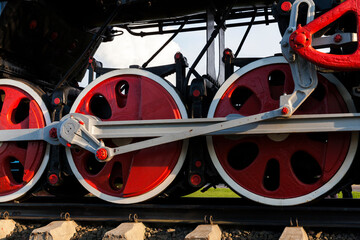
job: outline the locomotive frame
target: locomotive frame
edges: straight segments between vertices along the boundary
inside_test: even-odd
[[[70,195],[79,189],[70,187],[76,179],[95,196],[114,203],[135,203],[155,197],[167,189],[166,194],[182,195],[209,184],[214,184],[223,180],[234,190],[241,195],[264,204],[282,206],[302,204],[312,201],[355,181],[357,168],[358,124],[358,81],[345,81],[352,76],[357,76],[358,25],[351,22],[358,11],[358,0],[348,0],[343,3],[328,4],[321,1],[301,0],[276,2],[272,9],[275,20],[269,20],[268,4],[259,1],[250,9],[247,2],[230,1],[225,3],[214,1],[208,7],[217,10],[205,13],[201,3],[194,4],[194,10],[181,8],[176,13],[173,7],[166,18],[161,18],[167,5],[163,2],[124,1],[89,4],[88,10],[97,16],[92,22],[88,17],[82,21],[74,14],[70,14],[70,19],[80,21],[72,26],[69,20],[53,8],[57,4],[44,1],[38,3],[18,1],[6,5],[3,16],[1,64],[3,80],[0,84],[2,127],[0,137],[3,159],[1,180],[5,187],[0,193],[0,201],[14,200],[22,196],[38,183],[51,193]],[[110,26],[122,28],[133,34],[142,36],[156,34],[173,33],[172,37],[141,67],[119,70],[103,68],[92,56],[102,41],[109,41],[120,32]],[[207,22],[208,41],[186,74],[187,61],[179,52],[175,56],[175,64],[147,68],[148,63],[180,32],[201,30],[205,27],[184,27],[184,26]],[[279,56],[261,59],[238,59],[237,56],[252,25],[277,21],[283,36],[281,43],[283,57]],[[214,51],[211,45],[216,36],[220,36],[220,45],[224,47],[223,36],[228,19],[250,18],[250,22],[235,23],[229,26],[249,26],[233,57],[231,49],[220,49],[224,54],[219,80],[214,75]],[[29,4],[40,17],[34,19],[28,16],[20,20],[28,22],[28,28],[15,33],[9,25],[17,9],[20,13]],[[66,46],[66,55],[61,52],[68,35],[62,36],[63,41],[58,40],[59,33],[52,30],[54,26],[60,28],[72,27],[71,32],[87,27],[76,39]],[[76,85],[89,65],[89,70],[103,74],[82,90]],[[194,69],[206,52],[207,58],[208,74],[202,76]],[[149,15],[129,16],[125,11],[138,8],[153,8]],[[41,33],[39,20],[47,7],[51,9],[44,22],[49,25],[46,32]],[[30,51],[18,46],[29,36],[33,37]],[[162,78],[176,72],[175,89]],[[41,49],[42,55],[29,64],[25,61],[37,49]],[[29,157],[29,144],[34,144],[40,150]],[[158,27],[158,31],[135,33],[136,30]],[[38,180],[47,166],[46,184]],[[261,150],[264,143],[282,148]],[[177,30],[163,30],[163,26],[180,26]],[[316,48],[329,48],[332,54],[319,52]],[[47,38],[47,43],[34,43],[37,38]],[[36,69],[35,64],[45,64],[49,69]],[[303,144],[302,148],[286,147],[287,143],[294,145]],[[256,16],[264,16],[266,21],[255,21]],[[62,19],[56,20],[50,15],[56,13]],[[274,151],[286,152],[282,155],[273,155]],[[313,145],[319,148],[318,152],[312,150]],[[253,72],[264,75],[257,78]],[[226,149],[225,142],[233,147]],[[249,170],[254,165],[259,170]],[[83,7],[81,2],[74,9]],[[234,72],[234,65],[241,68]],[[15,152],[26,151],[20,156]],[[318,74],[329,71],[334,74]],[[22,117],[22,111],[29,112]],[[285,156],[290,159],[276,159]],[[19,56],[23,50],[25,57]],[[104,8],[99,11],[98,4]],[[314,108],[305,108],[306,104]],[[98,27],[90,31],[90,27]]]

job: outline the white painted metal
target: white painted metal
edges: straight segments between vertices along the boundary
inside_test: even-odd
[[[61,119],[58,128],[58,132],[59,140],[65,147],[69,143],[72,145],[76,145],[82,148],[95,154],[97,149],[101,147],[104,147],[104,143],[95,137],[92,133],[93,132],[92,127],[100,120],[96,117],[89,115],[85,115],[81,114],[71,113]],[[79,124],[81,120],[82,124]]]
[[[43,160],[38,170],[33,177],[26,185],[15,192],[4,196],[0,196],[0,202],[5,202],[17,199],[21,197],[29,191],[37,182],[40,178],[44,171],[48,162],[49,158],[50,145],[47,144]],[[51,123],[50,116],[47,108],[43,100],[33,88],[23,82],[10,79],[0,79],[0,86],[3,85],[16,87],[28,93],[36,102],[39,106],[42,111],[44,118],[46,126]]]
[[[69,148],[66,149],[66,154],[71,168],[76,177],[83,186],[90,192],[96,196],[104,200],[115,203],[122,204],[130,204],[144,201],[154,197],[161,193],[169,184],[173,181],[180,170],[184,162],[186,156],[188,145],[188,141],[184,139],[181,153],[177,163],[170,175],[160,184],[152,190],[141,195],[127,198],[117,197],[105,194],[99,191],[86,182],[86,181],[83,177],[79,172],[76,167]],[[182,118],[187,118],[187,113],[185,108],[180,98],[177,94],[173,87],[169,85],[166,81],[158,76],[146,71],[139,69],[127,69],[125,70],[119,70],[113,71],[103,75],[94,81],[89,84],[80,94],[71,108],[70,112],[73,113],[78,106],[82,98],[98,84],[104,81],[109,78],[117,76],[131,74],[135,75],[144,76],[151,79],[161,85],[173,98],[177,105]]]
[[[213,78],[214,79],[216,79],[215,60],[215,45],[214,41],[213,41],[208,48],[206,53],[207,65],[207,74]],[[209,40],[210,39],[212,34],[215,29],[215,23],[214,14],[212,10],[211,9],[207,9],[207,15],[206,30],[207,40]]]
[[[357,33],[336,33],[330,36],[325,36],[317,38],[314,38],[312,41],[312,47],[317,48],[322,48],[329,47],[335,45],[342,45],[347,43],[356,42],[358,41],[358,38]],[[337,36],[337,35],[341,36],[341,41],[337,42],[335,42],[335,36]]]
[[[57,128],[59,122],[53,122],[42,128],[18,129],[16,129],[0,130],[0,145],[1,147],[1,142],[18,141],[45,141],[53,145],[58,145],[61,143],[55,138],[50,138],[49,133],[50,129],[55,128]]]
[[[308,4],[307,15],[307,24],[314,19],[315,11],[315,3],[311,0],[296,0],[293,4],[290,17],[290,21],[289,26],[285,33],[281,42],[281,46],[283,55],[290,65],[294,83],[294,93],[287,95],[285,94],[280,97],[280,106],[286,106],[290,111],[289,116],[291,116],[296,110],[307,98],[314,90],[316,87],[318,82],[317,77],[317,72],[314,65],[305,59],[295,54],[293,50],[290,46],[289,40],[290,36],[296,29],[298,22],[298,16],[301,4]]]
[[[225,79],[225,64],[222,60],[222,55],[225,49],[225,31],[222,27],[219,32],[219,51],[219,71],[217,81],[220,84],[218,85],[222,85],[224,83]]]
[[[325,114],[303,115],[294,115],[290,118],[282,118],[270,119],[260,122],[256,122],[228,129],[207,133],[206,136],[219,135],[230,135],[234,134],[238,135],[261,134],[299,133],[306,132],[324,132],[347,131],[360,131],[360,114],[344,113],[346,114]],[[213,124],[223,123],[232,118],[208,118],[206,119],[166,120],[133,121],[113,122],[100,122],[94,126],[92,133],[95,138],[100,139],[109,138],[156,137],[189,131],[196,128],[210,126]]]
[[[358,145],[358,132],[352,132],[351,143],[345,159],[341,167],[331,180],[315,191],[303,196],[294,198],[284,199],[280,199],[264,197],[253,193],[242,187],[238,184],[229,176],[220,163],[215,151],[211,135],[207,137],[207,145],[212,162],[220,175],[224,180],[234,191],[243,196],[257,202],[264,204],[278,206],[289,206],[303,204],[313,200],[323,195],[333,188],[345,175],[348,171],[353,161]],[[271,57],[273,58],[262,59],[252,63],[240,69],[232,75],[218,91],[209,109],[208,118],[213,118],[217,106],[222,96],[229,87],[240,77],[248,72],[265,65],[287,63],[282,57]],[[336,86],[347,105],[349,112],[356,112],[355,107],[350,95],[345,88],[333,75],[323,74],[328,80]]]
[[[189,130],[179,132],[175,134],[168,134],[155,138],[118,147],[113,149],[114,155],[124,154],[125,153],[134,151],[167,143],[187,139],[193,137],[204,135],[214,132],[240,126],[258,122],[263,121],[281,116],[281,109],[277,109],[272,111],[271,111],[254,115],[241,118],[232,119],[224,122],[214,124],[207,126],[195,128],[187,129]]]
[[[90,115],[76,114],[71,114],[75,120],[81,120],[85,124],[80,124],[76,121],[70,119],[70,115],[65,116],[60,122],[53,122],[44,128],[34,129],[0,130],[0,141],[19,141],[44,140],[53,145],[57,145],[61,142],[65,147],[67,143],[81,147],[89,151],[94,152],[101,144],[97,139],[117,139],[117,146],[122,146],[130,143],[129,139],[136,138],[158,137],[168,135],[189,131],[196,128],[205,127],[211,127],[213,124],[224,123],[229,120],[234,119],[241,118],[241,115],[232,115],[222,118],[182,119],[148,120],[120,121],[103,121],[99,120],[93,121],[95,118]],[[318,114],[294,115],[290,118],[281,118],[269,119],[264,121],[251,123],[227,129],[220,130],[203,134],[207,136],[222,135],[241,135],[264,134],[280,134],[293,133],[316,132],[329,132],[360,131],[360,113],[342,113],[340,114]],[[77,133],[66,135],[61,134],[64,130],[65,125],[67,121],[72,122],[77,129]],[[53,139],[48,136],[50,128],[57,128],[60,135],[60,140]]]

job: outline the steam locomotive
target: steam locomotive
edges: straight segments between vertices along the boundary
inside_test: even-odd
[[[198,0],[194,1],[138,0],[61,0],[1,0],[0,34],[0,202],[12,201],[42,190],[56,196],[79,197],[88,193],[110,202],[121,204],[137,203],[157,197],[173,198],[223,183],[241,196],[263,204],[278,206],[287,206],[303,204],[325,197],[357,182],[359,166],[358,150],[359,138],[358,110],[360,93],[359,76],[360,60],[358,56],[360,0],[278,0],[274,2],[265,0]],[[100,44],[121,36],[124,31],[140,37],[165,33],[170,38],[145,64],[124,69],[105,68],[94,56]],[[239,53],[252,26],[276,23],[283,38],[280,43],[282,52],[265,58],[240,57]],[[205,30],[208,38],[196,59],[191,63],[179,52],[175,54],[173,63],[149,68],[148,63],[179,33]],[[225,48],[222,40],[227,28],[246,27],[244,37],[238,39],[239,47],[235,50]],[[218,77],[211,70],[215,63],[213,42],[218,36],[220,44],[221,64]],[[196,67],[203,55],[207,55],[208,72],[198,73]],[[90,73],[89,83],[85,88],[78,86],[86,71]],[[166,80],[170,74],[176,74],[175,86]]]

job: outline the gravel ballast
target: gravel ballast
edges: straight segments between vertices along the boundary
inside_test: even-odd
[[[258,227],[254,228],[238,226],[219,226],[222,230],[222,240],[278,240],[280,237],[283,229],[279,228],[263,229]],[[185,236],[196,228],[196,225],[167,225],[145,224],[146,226],[145,239],[152,240],[181,240],[185,239]],[[76,234],[70,240],[98,240],[102,238],[106,232],[117,227],[121,223],[113,222],[99,223],[77,222],[78,225]],[[360,240],[360,230],[356,229],[324,229],[304,228],[308,235],[309,240]],[[10,240],[28,240],[31,233],[34,229],[39,228],[49,223],[47,222],[36,223],[25,221],[17,221],[15,229],[11,235],[6,238]]]

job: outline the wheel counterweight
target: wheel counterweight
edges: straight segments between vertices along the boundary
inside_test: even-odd
[[[10,201],[21,197],[31,189],[39,179],[43,172],[47,164],[49,157],[49,146],[44,141],[29,141],[27,142],[4,142],[0,143],[0,202]],[[0,79],[0,130],[13,129],[44,128],[50,121],[50,117],[44,102],[41,97],[42,92],[38,89],[28,83],[6,79]]]
[[[187,141],[179,141],[125,154],[115,156],[108,162],[101,163],[97,161],[92,153],[79,149],[67,150],[67,155],[71,168],[82,185],[95,195],[107,201],[118,203],[133,203],[144,201],[157,195],[169,185],[175,177],[183,164],[187,149]],[[89,85],[79,96],[72,107],[71,112],[93,115],[104,121],[139,120],[168,119],[174,119],[187,118],[186,110],[176,92],[165,80],[151,73],[137,69],[129,69],[108,73]],[[138,141],[144,139],[129,138],[125,139],[103,139],[106,146],[114,147]]]
[[[223,136],[207,137],[208,145],[211,158],[219,173],[231,188],[241,195],[264,204],[275,205],[293,205],[305,203],[324,195],[338,183],[348,171],[355,155],[358,139],[358,133],[340,132],[326,133],[273,134],[239,137]],[[274,57],[254,62],[238,71],[220,88],[211,105],[208,117],[224,117],[230,114],[238,114],[246,116],[272,110],[279,107],[279,98],[284,93],[291,94],[294,88],[290,67],[280,58]],[[319,74],[319,83],[317,88],[294,114],[321,114],[355,112],[355,108],[350,96],[340,82],[332,76],[325,77]]]

